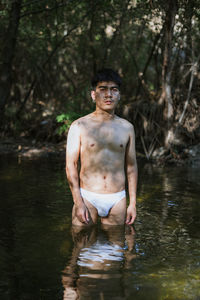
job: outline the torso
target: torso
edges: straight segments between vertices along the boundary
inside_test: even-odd
[[[81,140],[80,157],[81,161],[80,180],[80,186],[86,190],[98,193],[113,193],[121,191],[125,188],[125,156],[127,145],[129,141],[129,135],[130,129],[129,122],[116,116],[111,120],[102,122],[97,120],[91,114],[77,120],[81,130]]]

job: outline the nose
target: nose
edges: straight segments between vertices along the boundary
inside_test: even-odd
[[[111,97],[112,96],[112,92],[111,89],[108,88],[106,91],[106,95],[107,97]]]

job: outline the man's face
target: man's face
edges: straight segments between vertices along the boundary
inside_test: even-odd
[[[96,87],[96,89],[91,92],[91,96],[94,102],[95,101],[96,102],[96,106],[101,109],[106,111],[110,111],[114,110],[120,98],[120,93],[118,85],[114,82],[110,81],[102,81],[104,82],[99,82]]]

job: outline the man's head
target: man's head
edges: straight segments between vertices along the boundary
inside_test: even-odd
[[[119,90],[121,83],[121,79],[118,73],[114,71],[111,69],[103,69],[96,74],[92,80],[92,87],[91,96],[93,100],[96,104],[96,109],[99,109],[105,111],[113,112],[115,109],[120,99],[120,90]]]
[[[99,82],[113,82],[117,84],[118,88],[120,88],[122,82],[121,78],[117,72],[111,69],[107,68],[100,70],[94,75],[94,76],[91,81],[92,89],[95,90]]]

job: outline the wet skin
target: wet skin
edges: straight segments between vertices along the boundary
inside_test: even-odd
[[[116,225],[122,224],[126,221],[127,224],[132,224],[136,216],[136,210],[135,206],[136,202],[137,168],[135,152],[135,143],[134,130],[132,124],[114,114],[115,108],[120,98],[120,93],[117,85],[113,82],[100,82],[91,94],[92,99],[96,102],[96,111],[77,120],[71,126],[68,135],[66,157],[66,171],[68,180],[72,193],[74,202],[74,206],[72,214],[72,221],[74,225],[92,224],[97,222],[97,211],[86,199],[82,199],[80,193],[80,187],[92,192],[103,194],[115,193],[124,190],[126,177],[128,182],[130,203],[126,211],[126,200],[125,198],[118,202],[110,211],[108,217],[101,218],[101,222],[105,224]],[[78,174],[77,165],[80,156],[81,166],[80,172]]]

